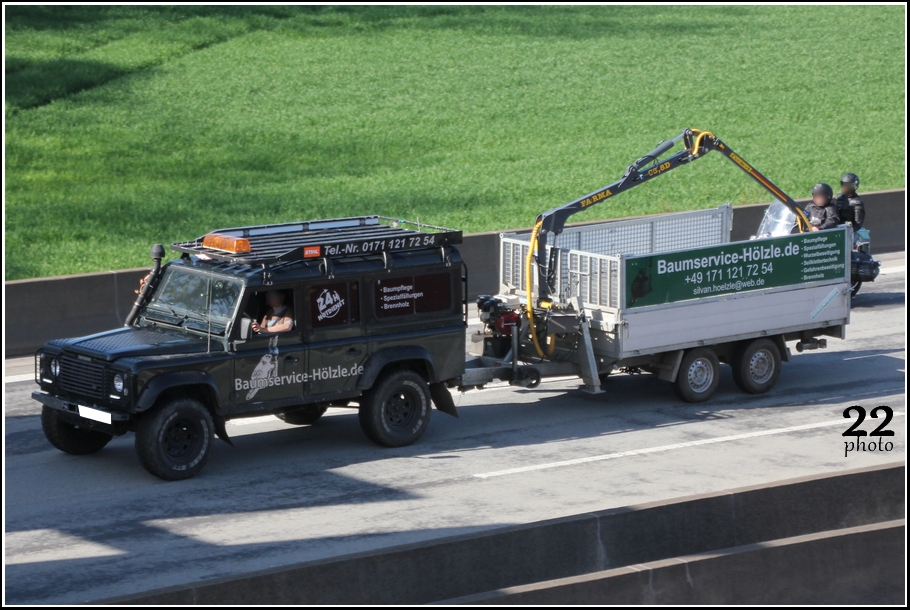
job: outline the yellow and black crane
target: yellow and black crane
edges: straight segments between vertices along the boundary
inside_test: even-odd
[[[557,249],[553,248],[547,258],[546,250],[548,234],[560,235],[569,217],[643,183],[702,157],[714,149],[730,160],[778,200],[790,209],[796,217],[799,232],[807,232],[810,227],[809,219],[793,199],[735,152],[711,132],[688,128],[673,139],[661,141],[654,149],[632,163],[620,179],[573,201],[540,214],[532,231],[525,269],[528,289],[526,306],[532,339],[537,352],[542,358],[546,354],[538,338],[534,323],[535,308],[547,310],[553,306],[551,295],[555,281]],[[535,253],[537,265],[537,298],[535,303],[531,279]],[[661,161],[660,156],[668,152],[681,140],[686,149]]]
[[[620,179],[574,201],[540,214],[533,229],[526,267],[528,282],[528,313],[531,318],[534,305],[530,280],[535,250],[537,254],[537,307],[549,308],[551,301],[550,296],[555,279],[557,250],[552,248],[548,261],[546,255],[547,234],[552,233],[556,235],[561,234],[569,217],[676,168],[689,163],[704,156],[711,151],[716,150],[725,156],[795,214],[799,232],[809,231],[809,220],[794,200],[712,133],[692,128],[686,129],[673,139],[663,141],[655,148],[631,164]],[[681,141],[685,144],[685,150],[662,160],[659,158]]]

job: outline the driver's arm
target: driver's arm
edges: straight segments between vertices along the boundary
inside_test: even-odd
[[[264,328],[264,332],[277,333],[281,333],[286,332],[292,330],[294,323],[292,317],[285,317],[280,319],[278,323],[268,328]]]

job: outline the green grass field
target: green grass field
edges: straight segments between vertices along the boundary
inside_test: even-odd
[[[6,134],[5,278],[14,279],[149,265],[149,245],[193,238],[217,227],[374,213],[477,231],[529,226],[539,212],[569,201],[618,178],[629,163],[686,126],[712,130],[794,197],[804,197],[817,180],[835,182],[845,170],[860,174],[864,191],[905,186],[905,10],[900,7],[392,7],[14,7],[6,7]],[[573,218],[581,220],[764,201],[769,197],[719,154],[676,171]]]

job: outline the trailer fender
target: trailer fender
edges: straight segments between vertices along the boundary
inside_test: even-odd
[[[655,367],[659,369],[658,378],[665,381],[675,382],[685,350],[675,350],[675,351],[663,353],[660,363]]]
[[[782,335],[774,335],[771,339],[775,342],[780,352],[782,362],[789,362],[791,354],[789,349]]]

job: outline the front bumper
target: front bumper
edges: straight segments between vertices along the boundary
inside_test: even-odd
[[[94,405],[82,404],[69,400],[65,400],[40,391],[32,392],[32,398],[44,405],[59,412],[66,421],[75,425],[116,435],[124,434],[128,429],[128,425],[130,418],[129,414],[112,411],[106,408]]]

